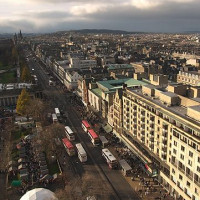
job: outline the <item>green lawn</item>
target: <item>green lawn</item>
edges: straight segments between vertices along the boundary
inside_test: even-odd
[[[60,171],[57,163],[57,161],[54,162],[50,164],[48,164],[49,174],[52,175],[56,173],[58,173],[59,175]]]
[[[11,83],[16,82],[16,73],[13,71],[9,72],[8,72],[1,74],[0,75],[0,83],[5,83],[3,84],[7,83]]]

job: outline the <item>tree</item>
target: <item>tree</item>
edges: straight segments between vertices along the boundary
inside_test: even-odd
[[[17,51],[15,46],[13,46],[12,51],[12,59],[15,65],[17,63],[18,55]]]
[[[22,89],[21,93],[18,98],[17,103],[16,109],[18,114],[23,115],[26,113],[26,108],[28,105],[30,100],[29,93],[25,90],[27,89]]]
[[[54,139],[57,138],[61,138],[63,136],[64,132],[64,125],[62,124],[56,123],[58,124],[52,124],[48,126],[46,126],[44,130],[39,134],[35,137],[35,141],[36,143],[39,139],[40,140],[44,151],[45,151],[48,159],[50,162],[52,159],[52,155],[57,157],[58,158],[62,153],[63,146],[61,145],[57,146]]]
[[[31,77],[30,72],[27,66],[25,66],[22,68],[21,79],[23,82],[27,82],[31,80]]]
[[[47,115],[50,109],[48,104],[40,99],[36,98],[34,99],[30,99],[30,100],[27,107],[26,112],[26,114],[32,116],[34,120],[42,122],[42,124],[44,124],[45,125],[47,121]]]

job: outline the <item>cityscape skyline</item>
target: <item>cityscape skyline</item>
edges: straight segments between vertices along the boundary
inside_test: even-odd
[[[35,0],[24,1],[26,0],[17,1],[9,0],[8,1],[0,0],[1,5],[0,12],[1,10],[0,23],[0,33],[11,33],[19,31],[21,29],[27,33],[44,33],[65,30],[92,29],[105,29],[130,31],[153,32],[172,32],[170,33],[193,31],[199,31],[198,27],[200,16],[198,9],[200,5],[199,0],[141,0],[129,0],[125,2],[119,0],[105,1],[78,0],[66,2],[62,0],[55,1],[53,0],[45,0],[41,1]]]

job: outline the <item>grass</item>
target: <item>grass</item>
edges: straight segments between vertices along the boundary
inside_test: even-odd
[[[15,141],[20,139],[32,133],[31,129],[23,129],[25,130],[20,129],[19,130],[13,131],[12,134],[12,140]]]
[[[6,83],[12,83],[16,82],[16,73],[13,71],[9,72],[7,72],[0,74],[0,82],[5,84]]]
[[[3,64],[0,60],[0,70],[6,70],[14,68],[12,65],[7,65]]]
[[[48,163],[49,174],[52,175],[56,173],[60,173],[60,171],[56,160],[55,162],[54,162],[50,164]]]

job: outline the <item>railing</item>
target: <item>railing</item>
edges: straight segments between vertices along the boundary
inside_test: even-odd
[[[191,174],[186,173],[186,175],[192,182],[193,180],[193,176],[189,175]]]
[[[185,174],[185,170],[183,168],[179,167],[178,168],[179,170]]]
[[[194,179],[194,183],[200,187],[200,180],[198,181]]]

